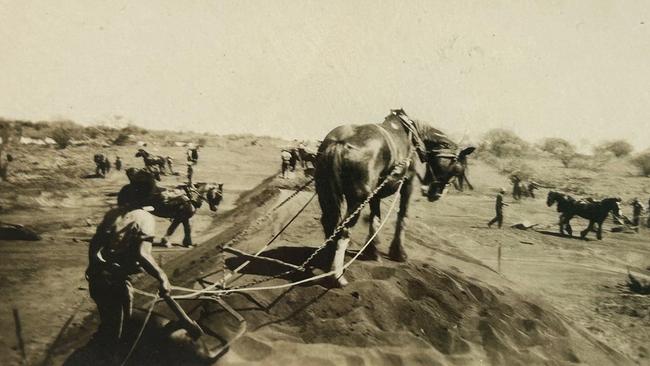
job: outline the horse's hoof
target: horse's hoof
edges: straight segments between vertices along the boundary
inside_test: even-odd
[[[381,262],[381,258],[376,250],[375,251],[369,252],[365,252],[365,251],[360,255],[359,259],[366,261],[370,261]]]
[[[331,288],[342,288],[348,285],[349,282],[347,280],[344,276],[341,276],[337,278],[333,275],[334,276],[328,277],[325,281],[325,286]]]
[[[345,277],[343,276],[341,276],[336,279],[337,287],[342,288],[348,285],[349,283]]]
[[[407,260],[407,255],[402,251],[391,251],[389,254],[389,258],[394,261],[399,262],[406,262]]]

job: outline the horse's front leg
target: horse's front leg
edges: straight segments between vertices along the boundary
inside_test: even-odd
[[[165,235],[161,240],[161,244],[165,246],[169,247],[168,242],[169,238],[175,231],[180,224],[181,220],[174,218],[171,223],[166,232]]]
[[[380,259],[376,246],[380,244],[380,240],[379,235],[377,231],[381,223],[380,199],[376,198],[372,198],[369,203],[370,207],[370,211],[369,230],[367,241],[370,241],[370,243],[366,248],[363,253],[364,257],[370,260],[376,260],[376,261]]]
[[[189,218],[185,218],[182,222],[183,223],[184,233],[183,245],[187,247],[189,247],[193,245],[192,239],[191,236],[191,231],[190,220]]]
[[[358,213],[356,216],[352,217],[346,227],[342,229],[337,241],[331,269],[334,272],[335,286],[342,287],[346,286],[348,283],[347,279],[343,275],[343,269],[345,257],[345,254],[350,242],[349,235],[349,231],[357,222],[359,215]],[[348,199],[347,204],[348,204],[347,217],[349,217],[358,206],[358,202],[353,202]]]
[[[451,181],[453,185],[456,190],[462,192],[463,190],[463,183],[461,178],[455,177],[451,179]]]
[[[593,230],[594,223],[595,223],[594,221],[590,221],[588,227],[584,230],[581,233],[581,237],[582,239],[586,239],[586,235],[591,231]]]
[[[407,213],[410,198],[413,187],[411,178],[410,180],[405,181],[400,191],[400,206],[397,219],[394,237],[390,247],[389,254],[390,259],[395,261],[402,262],[407,261],[407,256],[402,244],[408,211]]]
[[[561,235],[565,235],[565,233],[564,229],[566,224],[565,223],[565,218],[563,214],[561,214],[559,218],[559,232]]]
[[[462,176],[463,180],[467,183],[467,185],[470,190],[474,190],[474,187],[472,186],[465,173],[464,172]]]
[[[596,224],[598,225],[597,232],[597,238],[598,240],[602,240],[602,227],[603,221],[600,221]]]
[[[565,229],[569,236],[572,237],[573,232],[572,228],[570,224],[570,220],[571,220],[573,216],[567,216],[565,219]]]

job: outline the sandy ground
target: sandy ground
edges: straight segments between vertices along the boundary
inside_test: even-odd
[[[625,295],[618,286],[624,282],[628,269],[642,278],[650,276],[650,232],[644,229],[638,234],[605,232],[605,239],[584,241],[555,236],[556,211],[546,206],[543,198],[515,203],[506,211],[506,225],[525,220],[539,225],[536,230],[488,229],[484,226],[493,214],[494,188],[506,185],[506,179],[489,166],[475,161],[470,174],[477,190],[463,193],[452,192],[434,205],[417,196],[411,207],[405,246],[409,255],[408,263],[395,263],[384,257],[381,262],[355,261],[346,274],[351,283],[344,289],[329,289],[320,283],[223,298],[246,319],[247,331],[217,362],[223,365],[360,365],[392,365],[577,364],[599,365],[650,364],[647,346],[650,342],[650,297]],[[0,318],[4,331],[1,343],[2,364],[18,364],[19,359],[10,307],[18,307],[21,313],[29,360],[40,361],[62,326],[78,306],[80,310],[52,349],[51,364],[88,364],[80,352],[96,326],[82,277],[86,252],[85,243],[69,239],[92,229],[72,224],[70,229],[46,231],[44,242],[4,242],[1,247],[3,259],[1,271],[3,282],[0,294],[7,305]],[[272,215],[263,216],[291,191],[278,191],[288,183],[280,179],[268,180],[236,199],[237,195],[252,188],[276,170],[274,155],[254,150],[254,160],[216,150],[201,156],[214,170],[204,170],[206,179],[224,181],[230,210],[218,213],[216,225],[207,211],[198,216],[194,226],[203,245],[190,251],[158,252],[173,283],[197,287],[196,278],[223,279],[221,244],[248,227],[248,231],[231,244],[242,251],[255,252],[310,198],[311,192],[302,193]],[[298,264],[323,240],[319,222],[320,211],[315,199],[263,255]],[[208,346],[216,347],[235,335],[237,324],[219,306],[209,303],[184,302],[187,311],[218,338],[208,337]],[[144,337],[131,364],[192,364],[192,358]],[[67,216],[73,223],[96,214],[103,205],[96,192],[113,190],[126,179],[121,177],[99,182],[94,192]],[[233,285],[242,285],[283,271],[285,267],[254,260]],[[52,228],[62,227],[65,208],[39,209]],[[353,231],[352,253],[366,238],[367,224],[361,219]],[[395,220],[392,215],[382,233],[381,253],[387,252]],[[11,214],[12,221],[29,219],[34,210],[17,210]],[[245,260],[229,253],[225,260],[229,271]],[[282,284],[301,276],[265,281],[264,285]],[[162,304],[156,308],[155,317],[169,315]],[[150,288],[150,280],[135,281],[138,287]],[[573,227],[583,227],[587,222],[576,220]],[[501,262],[496,259],[500,247]],[[385,214],[388,202],[382,203]]]

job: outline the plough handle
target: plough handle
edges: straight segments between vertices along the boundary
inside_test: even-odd
[[[189,332],[187,333],[194,339],[198,338],[205,333],[204,332],[199,325],[188,316],[183,309],[169,294],[162,296],[165,301],[170,308],[176,315],[181,322],[185,324],[184,328]]]

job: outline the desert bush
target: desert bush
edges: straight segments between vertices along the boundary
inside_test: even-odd
[[[572,168],[585,170],[596,171],[601,164],[598,160],[593,157],[579,154],[575,154],[569,163],[566,167],[570,167]]]
[[[129,141],[129,135],[123,132],[122,132],[112,141],[113,145],[122,146],[126,145]]]
[[[128,124],[127,126],[121,129],[121,132],[127,135],[135,135],[137,134],[144,135],[148,133],[148,130],[139,127],[132,124]]]
[[[644,152],[639,154],[631,160],[632,164],[636,166],[640,170],[642,175],[646,176],[650,176],[650,150],[648,150]]]
[[[594,148],[594,154],[598,155],[606,153],[612,153],[616,157],[621,157],[628,156],[633,150],[633,146],[625,140],[614,140],[610,141],[607,141],[600,144]]]
[[[62,127],[58,127],[53,129],[51,133],[52,134],[51,138],[55,141],[59,149],[64,149],[69,146],[70,142],[72,139],[72,135],[70,130],[66,128]]]
[[[205,138],[199,138],[197,141],[199,146],[206,146],[207,142],[207,139]]]
[[[519,156],[525,153],[529,150],[529,144],[518,136],[512,131],[504,129],[492,129],[485,134],[483,140],[480,145],[480,149],[499,157],[506,157]]]
[[[576,157],[576,149],[574,145],[567,141],[561,138],[546,138],[540,146],[541,150],[545,151],[553,155],[560,160],[564,167],[568,167],[571,163]]]

